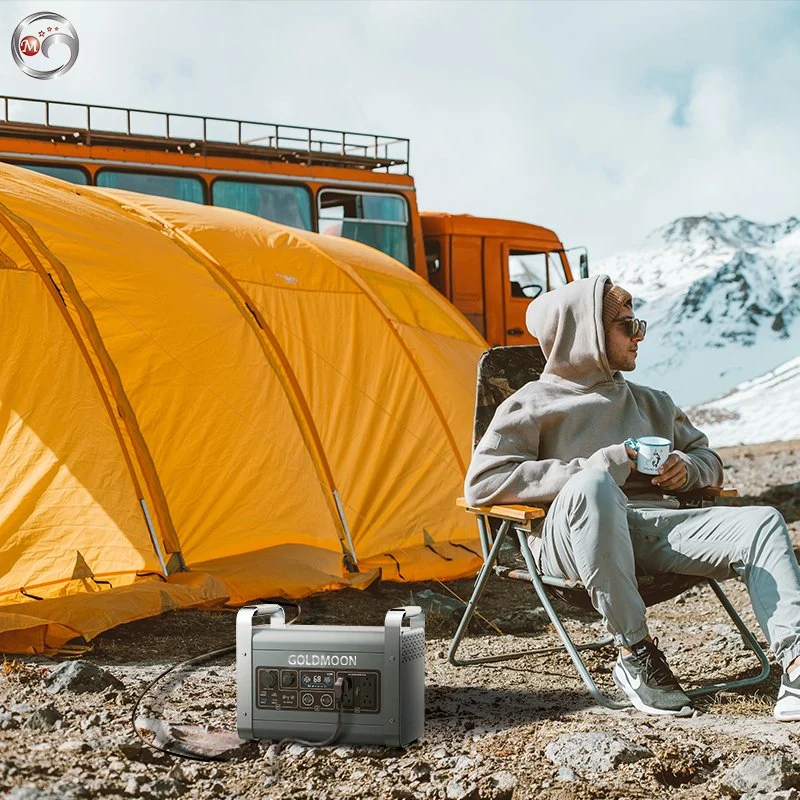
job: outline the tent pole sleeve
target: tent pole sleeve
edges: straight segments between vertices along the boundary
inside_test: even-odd
[[[340,519],[351,555],[356,567],[358,566],[357,558],[351,536],[344,512],[338,492],[338,490],[334,488],[333,493]]]
[[[168,572],[162,551],[151,520],[147,504],[144,498],[140,498],[139,501],[142,508],[145,519],[152,543],[159,560],[164,576],[168,577]]]

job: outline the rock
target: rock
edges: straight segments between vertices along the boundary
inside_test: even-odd
[[[515,789],[517,785],[517,779],[511,772],[505,771],[500,771],[489,776],[495,788],[494,796],[495,800],[511,800]]]
[[[167,777],[185,783],[189,782],[189,777],[186,773],[186,771],[181,764],[177,764],[167,773]]]
[[[150,794],[159,800],[180,797],[188,790],[188,786],[182,782],[168,777],[157,779],[150,787]]]
[[[78,661],[65,662],[54,668],[44,680],[45,687],[51,692],[69,691],[77,693],[92,692],[98,692],[110,689],[125,690],[125,685],[110,673],[88,662],[77,660]]]
[[[465,755],[459,755],[456,760],[454,767],[455,772],[462,772],[474,766],[475,763],[474,760]]]
[[[25,786],[13,789],[6,797],[6,800],[60,800],[57,795],[41,790],[34,786]]]
[[[797,800],[800,798],[800,794],[796,789],[792,788],[787,790],[767,793],[749,793],[740,796],[739,800]]]
[[[557,774],[557,780],[563,782],[567,782],[574,781],[578,779],[578,777],[574,770],[568,767],[560,767]]]
[[[101,715],[96,713],[87,716],[82,719],[80,723],[81,730],[86,730],[92,727],[99,726],[101,723]]]
[[[19,722],[14,714],[10,712],[0,712],[0,730],[11,730],[19,727]]]
[[[58,796],[67,800],[89,797],[89,794],[83,785],[67,780],[58,780],[52,787],[53,792]]]
[[[790,762],[781,754],[775,754],[746,756],[735,763],[723,776],[721,782],[721,789],[729,794],[738,795],[749,793],[760,793],[775,792],[792,788],[797,782],[797,776]]]
[[[425,589],[414,594],[416,604],[420,606],[427,615],[439,615],[446,618],[463,613],[464,605],[461,601],[455,598],[437,593],[431,590]]]
[[[75,753],[84,751],[89,749],[89,746],[79,740],[68,740],[57,746],[57,751],[68,753],[73,752]]]
[[[116,751],[128,760],[144,764],[159,764],[172,761],[168,755],[139,743],[133,743],[131,744],[117,744],[115,747]]]
[[[63,717],[51,704],[38,709],[32,712],[27,719],[23,727],[27,729],[36,730],[52,730]]]
[[[541,628],[549,622],[549,618],[545,610],[539,606],[535,608],[518,608],[503,616],[491,621],[506,634],[524,633],[537,630]]]
[[[410,768],[410,777],[412,781],[425,782],[429,781],[431,770],[431,766],[424,762],[417,762]]]
[[[545,754],[554,764],[572,769],[578,774],[589,774],[610,771],[620,764],[633,763],[644,758],[652,757],[651,751],[626,739],[603,732],[588,732],[590,733],[564,734],[546,747]]]
[[[139,778],[132,776],[128,780],[124,789],[125,794],[133,796],[140,796]]]
[[[477,785],[473,782],[469,782],[454,778],[447,784],[445,795],[448,800],[479,800],[479,795]]]

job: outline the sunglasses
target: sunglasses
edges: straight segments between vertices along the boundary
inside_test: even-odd
[[[630,338],[640,337],[644,339],[647,328],[647,321],[634,318],[626,318],[624,319],[616,320],[616,323],[625,327],[626,333]]]

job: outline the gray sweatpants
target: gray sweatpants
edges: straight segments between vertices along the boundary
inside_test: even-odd
[[[746,584],[757,620],[777,659],[786,667],[800,652],[800,573],[783,516],[771,507],[712,507],[700,509],[631,508],[627,504],[627,498],[607,472],[589,468],[570,478],[547,512],[542,531],[541,567],[546,575],[581,580],[588,589],[592,602],[618,646],[630,646],[648,635],[644,604],[637,588],[636,574],[674,573],[724,579],[740,575]]]

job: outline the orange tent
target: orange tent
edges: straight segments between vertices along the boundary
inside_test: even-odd
[[[379,572],[390,581],[466,576],[480,563],[474,525],[454,507],[469,455],[475,363],[485,343],[452,306],[411,271],[377,251],[354,242],[300,231],[230,210],[67,184],[29,171],[0,164],[0,287],[5,355],[0,369],[0,652],[53,651],[75,636],[90,638],[106,628],[170,608],[280,596],[296,598],[334,587],[367,585]]]

